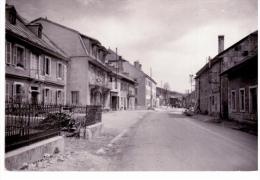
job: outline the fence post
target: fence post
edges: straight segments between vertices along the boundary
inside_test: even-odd
[[[27,140],[31,139],[30,138],[30,125],[31,117],[30,119],[31,114],[31,110],[33,114],[34,112],[34,110],[30,108],[32,108],[30,104],[28,105],[29,117],[27,127],[26,134],[27,132]],[[25,109],[26,111],[26,108]],[[34,117],[34,114],[33,115]]]
[[[58,121],[59,119],[58,127],[58,131],[59,129],[58,135],[61,135],[61,126],[62,116],[61,118],[62,112],[62,104],[60,104],[59,109],[59,116]]]

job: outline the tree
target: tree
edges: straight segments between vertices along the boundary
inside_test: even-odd
[[[166,84],[165,82],[163,87],[165,90],[165,102],[168,107],[169,101],[169,94],[170,86],[168,82],[166,82]]]
[[[164,82],[163,88],[167,90],[170,90],[170,86],[168,82],[166,82],[165,84]]]

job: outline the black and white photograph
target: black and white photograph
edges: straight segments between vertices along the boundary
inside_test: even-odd
[[[1,74],[2,114],[3,157],[4,171],[9,173],[54,172],[145,172],[247,172],[259,175],[258,168],[258,0],[6,0],[2,5],[1,50],[2,67]]]

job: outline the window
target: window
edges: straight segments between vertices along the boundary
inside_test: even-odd
[[[50,89],[45,88],[47,89],[44,90],[44,102],[46,103],[50,103]]]
[[[39,56],[33,53],[31,53],[31,58],[30,67],[31,75],[32,75],[36,78],[39,73]]]
[[[239,45],[235,47],[234,50],[236,51],[240,51],[241,50],[241,46]]]
[[[14,50],[14,64],[18,67],[25,68],[25,51],[24,47],[23,47],[19,45],[15,45]]]
[[[72,100],[72,104],[79,104],[79,91],[71,91],[71,95],[72,99],[71,102]]]
[[[63,65],[61,63],[57,63],[57,77],[63,79],[63,71],[64,73]]]
[[[232,111],[236,111],[236,92],[237,91],[233,90],[231,92],[231,109]]]
[[[51,61],[50,57],[48,57],[46,56],[44,60],[44,74],[46,75],[50,75],[51,67]]]
[[[242,56],[248,56],[248,51],[243,51]]]
[[[240,88],[239,91],[239,102],[240,112],[245,112],[245,88]]]
[[[211,96],[211,104],[214,105],[214,96]]]
[[[251,86],[253,87],[249,87],[249,112],[253,114],[256,114],[257,112],[257,86]]]
[[[13,9],[12,9],[9,14],[9,20],[11,24],[15,25],[16,23],[16,11]]]
[[[6,58],[5,56],[6,60],[6,64],[11,64],[12,60],[12,44],[11,43],[6,41],[6,48],[5,46],[6,50]]]
[[[16,83],[15,81],[14,85],[14,89],[13,90],[14,94],[14,98],[16,102],[22,102],[23,97],[24,93],[24,87],[22,83]]]
[[[56,104],[62,104],[62,91],[61,90],[57,90],[56,93]]]
[[[115,78],[115,89],[117,89],[118,85],[118,80],[119,79]]]

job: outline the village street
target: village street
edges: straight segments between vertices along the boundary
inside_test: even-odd
[[[219,126],[215,123],[207,123],[183,116],[178,112],[171,112],[155,112],[148,115],[139,125],[135,130],[125,146],[121,157],[118,157],[117,163],[112,170],[127,170],[142,171],[151,170],[155,171],[166,170],[180,171],[185,170],[187,171],[192,170],[209,170],[213,171],[220,170],[257,170],[257,137],[243,132],[224,127]]]
[[[51,159],[47,160],[49,163],[42,162],[40,166],[28,168],[31,170],[42,170],[53,171],[62,170],[67,171],[71,170],[92,171],[149,171],[168,170],[175,171],[210,170],[214,171],[219,170],[257,170],[257,136],[229,128],[216,123],[207,122],[182,115],[182,110],[178,109],[158,110],[154,111],[125,111],[108,113],[103,115],[104,128],[101,136],[96,138],[91,141],[87,141],[84,139],[66,138],[65,143],[65,154],[55,160]]]

